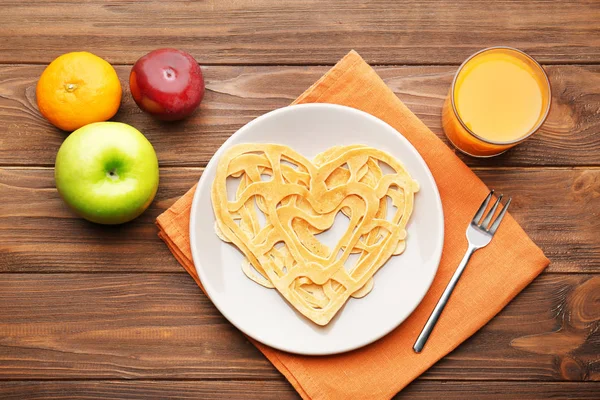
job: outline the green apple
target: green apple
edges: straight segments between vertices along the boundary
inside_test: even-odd
[[[55,165],[55,179],[58,192],[70,208],[87,220],[102,224],[120,224],[136,218],[150,205],[157,191],[159,180],[158,160],[153,147],[141,132],[129,125],[117,122],[97,122],[82,127],[71,133],[63,143],[58,152]]]

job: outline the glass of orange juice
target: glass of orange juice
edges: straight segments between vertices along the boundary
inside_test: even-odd
[[[494,47],[482,50],[469,57],[458,69],[443,107],[442,120],[444,132],[453,145],[462,152],[475,157],[490,157],[500,154],[525,140],[540,128],[547,116],[550,108],[551,90],[548,78],[543,68],[530,56],[519,50],[507,47]]]

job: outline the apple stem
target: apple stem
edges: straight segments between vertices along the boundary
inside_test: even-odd
[[[119,177],[115,169],[113,169],[109,171],[108,170],[107,175],[108,177],[114,180],[117,180]]]
[[[164,75],[166,79],[170,80],[174,80],[175,78],[175,71],[171,68],[166,68],[168,69],[164,70]]]

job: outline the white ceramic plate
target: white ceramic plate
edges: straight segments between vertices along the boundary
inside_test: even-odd
[[[214,155],[200,179],[192,205],[190,226],[191,248],[196,269],[208,295],[223,315],[241,331],[258,341],[275,348],[289,352],[310,355],[324,355],[349,351],[366,345],[386,335],[408,317],[420,302],[429,288],[437,270],[441,255],[444,235],[443,211],[436,184],[426,164],[413,146],[398,131],[379,119],[356,109],[328,104],[307,104],[288,107],[270,112],[252,121],[233,134]],[[241,270],[242,254],[235,246],[222,242],[214,232],[214,217],[210,195],[218,160],[223,151],[237,143],[277,143],[287,145],[310,159],[319,153],[335,145],[365,144],[388,152],[400,160],[414,179],[420,183],[420,190],[415,196],[414,211],[407,228],[407,247],[403,254],[391,258],[374,277],[374,289],[363,299],[351,299],[326,327],[317,326],[294,310],[275,289],[266,289],[247,278]]]

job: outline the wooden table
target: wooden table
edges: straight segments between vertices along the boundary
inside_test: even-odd
[[[488,325],[404,390],[398,398],[554,398],[600,399],[600,2],[526,1],[512,2],[464,1],[267,1],[94,1],[60,2],[3,0],[0,4],[0,399],[100,397],[111,398],[225,398],[292,399],[298,396],[276,369],[219,314],[158,238],[154,219],[197,181],[207,161],[224,140],[245,123],[270,110],[287,105],[353,47],[372,65],[403,102],[442,138],[441,107],[458,64],[476,50],[494,45],[510,45],[526,51],[545,65],[553,88],[552,112],[542,130],[524,144],[499,157],[484,161],[460,156],[486,184],[514,197],[512,213],[553,263]],[[66,134],[48,124],[36,110],[35,84],[45,65],[63,52],[88,49],[115,65],[124,87],[123,103],[115,119],[138,127],[156,147],[161,167],[161,183],[156,199],[148,211],[132,223],[114,227],[94,225],[74,216],[60,200],[53,181],[53,159]],[[158,46],[187,49],[203,66],[208,89],[200,111],[187,121],[169,124],[157,122],[136,107],[128,90],[128,74],[134,60]]]

